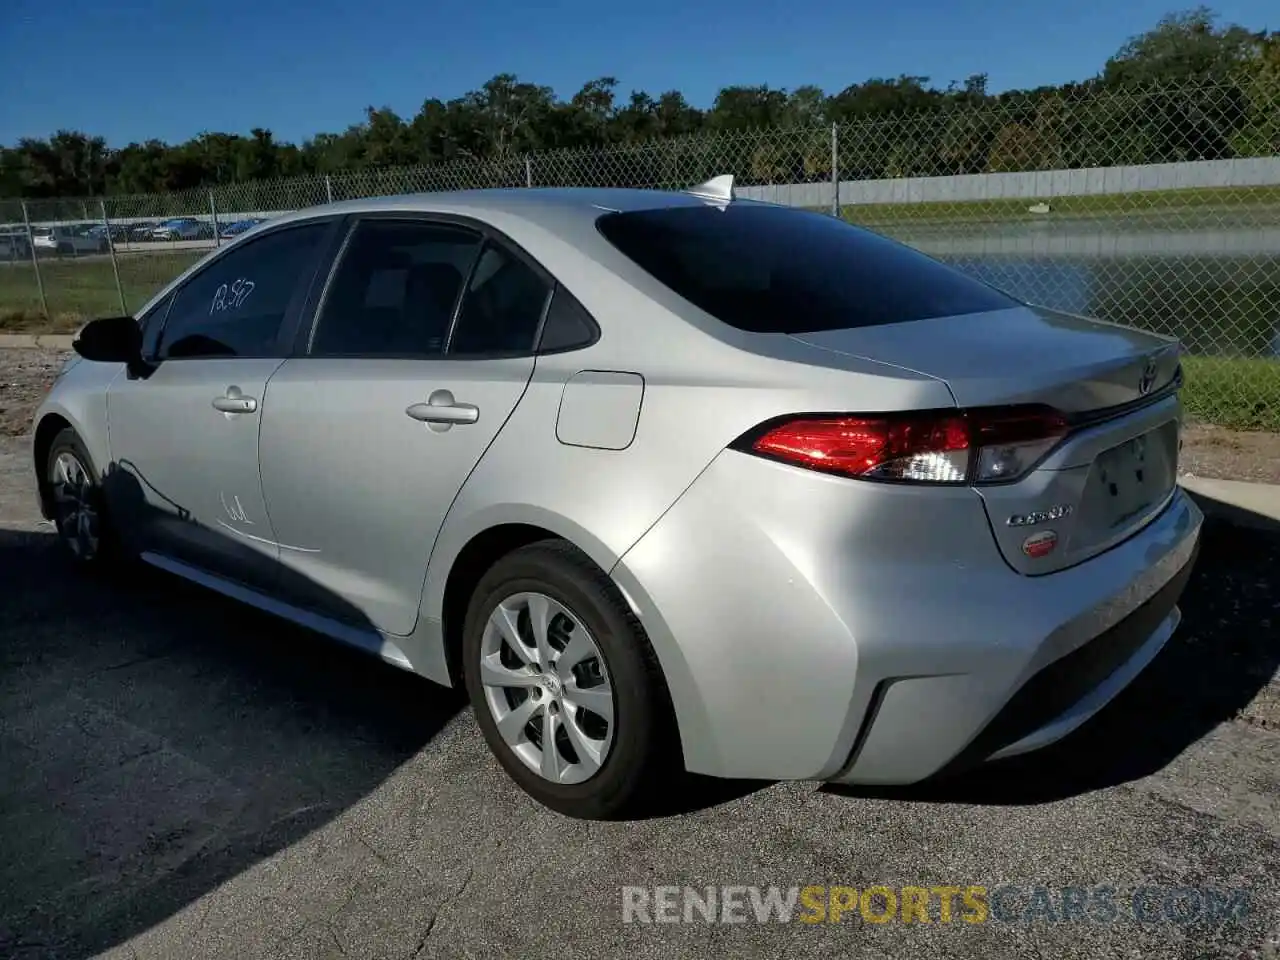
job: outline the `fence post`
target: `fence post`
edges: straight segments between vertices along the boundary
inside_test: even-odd
[[[525,161],[526,186],[530,188],[533,186],[532,165],[530,157],[526,156]]]
[[[47,320],[51,320],[48,309],[44,287],[40,271],[37,253],[34,243],[33,233],[26,204],[24,200],[21,205],[23,214],[23,219],[26,232],[28,245],[38,288],[42,312]]]
[[[327,199],[327,203],[333,204],[333,195],[331,179],[330,175],[325,175],[324,179]]]
[[[838,218],[840,214],[839,199],[839,162],[838,139],[838,124],[833,121],[831,131],[831,143],[832,183],[833,192],[832,199],[832,215]]]
[[[209,190],[209,202],[215,243],[215,247],[220,247],[220,230],[215,199],[213,190]]]
[[[113,271],[122,315],[128,313],[125,296],[123,290],[110,222],[108,217],[104,198],[100,203],[102,221],[106,234]]]

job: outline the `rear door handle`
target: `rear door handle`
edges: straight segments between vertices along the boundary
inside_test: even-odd
[[[429,402],[413,404],[406,409],[406,414],[412,418],[426,423],[447,424],[472,424],[478,422],[479,410],[475,405],[460,403],[442,404]]]
[[[479,409],[471,404],[457,402],[451,391],[444,389],[432,391],[426,403],[417,403],[406,408],[405,413],[411,418],[432,425],[432,429],[439,431],[447,430],[452,425],[477,423],[479,416]]]
[[[213,398],[212,405],[214,409],[226,414],[243,414],[256,412],[257,402],[256,398],[244,395],[238,387],[227,387],[225,395]]]

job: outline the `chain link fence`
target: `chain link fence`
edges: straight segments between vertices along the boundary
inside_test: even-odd
[[[0,201],[0,330],[73,329],[91,315],[134,310],[182,270],[256,221],[308,206],[359,197],[489,187],[631,187],[678,189],[730,172],[741,196],[821,210],[892,236],[1030,302],[1177,336],[1187,349],[1187,404],[1197,418],[1236,426],[1280,428],[1280,81],[1131,92],[1026,98],[871,118],[849,124],[717,134],[409,168],[367,169],[287,180],[244,183],[182,193],[60,200]]]

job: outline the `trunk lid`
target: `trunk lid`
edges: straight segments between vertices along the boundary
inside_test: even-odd
[[[997,544],[1012,568],[1029,575],[1051,573],[1087,559],[1132,536],[1163,509],[1175,489],[1182,409],[1173,385],[1180,372],[1177,341],[1139,330],[1029,306],[987,313],[793,335],[812,346],[900,366],[944,381],[961,408],[1045,403],[1068,416],[1073,429],[1029,474],[1009,482],[974,487],[984,502]]]
[[[1027,306],[1003,311],[793,335],[814,346],[899,365],[946,381],[959,405],[963,408],[1021,403],[1046,403],[1070,415],[1123,405],[1160,391],[1174,376],[1178,366],[1177,341],[1144,331],[1036,307]],[[1142,391],[1144,373],[1154,373],[1154,380]],[[1154,361],[1154,370],[1148,370],[1148,361]]]

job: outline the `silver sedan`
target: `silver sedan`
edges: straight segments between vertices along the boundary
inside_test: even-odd
[[[508,189],[343,202],[272,219],[201,260],[133,316],[91,322],[36,417],[34,450],[41,502],[73,558],[88,569],[141,560],[376,655],[439,684],[465,686],[486,739],[503,768],[539,802],[576,817],[630,815],[685,770],[722,777],[906,784],[1057,741],[1094,714],[1155,657],[1178,623],[1177,601],[1192,567],[1202,516],[1175,483],[1181,423],[1179,346],[1163,337],[1024,304],[906,247],[828,216],[736,198],[728,177],[685,192]]]

